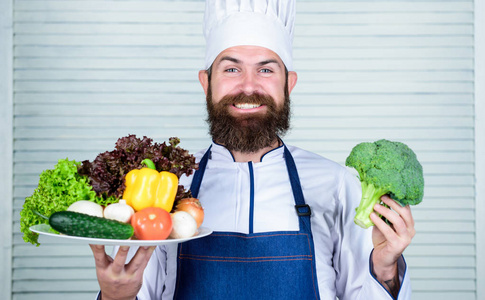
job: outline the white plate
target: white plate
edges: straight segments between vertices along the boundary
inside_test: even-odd
[[[204,237],[211,234],[212,230],[201,226],[198,230],[198,234],[190,238],[178,239],[154,240],[137,240],[109,239],[104,239],[81,237],[65,235],[61,235],[53,232],[51,228],[48,224],[39,224],[30,227],[30,230],[37,233],[41,235],[65,239],[66,241],[70,241],[75,242],[86,244],[114,245],[127,246],[153,246],[170,244],[183,242]]]

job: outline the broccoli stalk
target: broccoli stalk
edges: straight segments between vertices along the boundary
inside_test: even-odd
[[[354,220],[356,224],[363,228],[367,228],[374,225],[370,218],[370,214],[374,211],[374,206],[381,201],[380,197],[388,192],[386,190],[381,188],[377,188],[374,184],[370,183],[370,184],[365,181],[361,181],[362,191],[362,196],[361,201],[359,205],[356,209],[356,214]]]
[[[419,204],[422,200],[424,192],[424,183],[422,166],[417,159],[415,153],[406,145],[402,143],[385,140],[380,140],[373,143],[361,143],[355,146],[346,160],[346,165],[355,168],[359,174],[362,188],[362,198],[360,203],[356,210],[355,223],[363,228],[367,228],[374,225],[370,219],[370,215],[373,211],[375,204],[381,202],[380,197],[387,194],[402,206]]]

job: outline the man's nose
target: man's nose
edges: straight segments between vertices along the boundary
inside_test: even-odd
[[[240,88],[241,92],[245,93],[246,95],[250,95],[254,93],[258,90],[260,86],[256,75],[248,72],[243,75],[241,79]]]

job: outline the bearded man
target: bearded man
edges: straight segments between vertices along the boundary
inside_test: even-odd
[[[292,67],[291,46],[295,1],[208,0],[206,10],[206,36],[207,40],[206,69],[199,72],[199,80],[205,92],[212,145],[197,154],[199,168],[192,177],[180,179],[202,203],[205,211],[204,226],[215,230],[212,235],[173,246],[132,249],[121,247],[113,260],[105,255],[103,246],[92,246],[95,258],[102,299],[169,299],[336,299],[345,300],[410,299],[410,284],[402,254],[414,235],[414,222],[409,207],[402,207],[385,195],[382,199],[390,208],[378,204],[374,210],[392,222],[390,227],[375,214],[370,216],[375,225],[372,231],[364,231],[353,223],[354,209],[359,204],[361,193],[360,182],[343,167],[336,163],[312,153],[284,143],[281,138],[289,128],[290,110],[290,95],[298,79]],[[125,265],[125,259],[134,255],[131,261]]]

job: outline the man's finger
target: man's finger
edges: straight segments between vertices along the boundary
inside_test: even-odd
[[[383,221],[379,215],[375,212],[372,212],[370,216],[371,220],[375,225],[375,226],[382,234],[385,238],[385,239],[389,241],[395,239],[397,235],[395,231],[387,223]]]
[[[130,248],[129,246],[120,246],[113,261],[112,265],[112,269],[113,273],[118,274],[119,274],[124,270],[127,256]]]
[[[386,195],[386,196],[381,197],[381,200],[399,214],[404,221],[406,225],[407,228],[414,228],[415,225],[413,217],[409,205],[403,207],[393,199]]]
[[[391,210],[391,209],[380,204],[376,204],[374,208],[374,210],[388,220],[392,225],[393,226],[388,226],[390,225],[386,224],[391,230],[392,228],[393,233],[397,233],[398,235],[402,235],[407,233],[407,229],[406,224],[399,214],[395,211]]]
[[[106,268],[109,264],[110,262],[106,253],[104,245],[93,245],[91,244],[89,245],[93,253],[93,254],[95,261],[95,265],[100,268]]]
[[[140,247],[137,251],[135,255],[127,266],[127,271],[131,273],[134,273],[141,269],[142,270],[144,270],[149,261],[152,254],[156,247],[157,246],[151,246],[149,247]]]
[[[396,201],[392,199],[392,198],[387,195],[385,195],[381,197],[381,201],[396,211],[400,211],[403,207]]]

